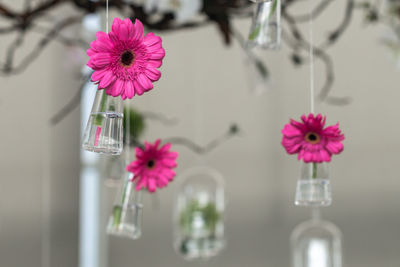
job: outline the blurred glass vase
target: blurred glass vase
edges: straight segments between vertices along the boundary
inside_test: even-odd
[[[223,179],[221,175],[215,171],[205,168],[195,168],[186,173],[179,192],[177,196],[175,214],[175,239],[174,244],[176,251],[186,259],[190,260],[202,258],[206,259],[216,255],[225,247],[223,215],[224,217],[224,190]]]
[[[99,90],[96,94],[92,109],[86,128],[83,139],[83,149],[94,152],[104,154],[117,155],[121,154],[123,146],[123,103],[121,97],[113,97],[106,94],[104,90]]]
[[[256,7],[250,31],[248,38],[248,47],[260,47],[266,49],[277,49],[280,47],[281,37],[281,26],[280,22],[281,10],[281,4],[280,0],[270,0],[266,1],[257,1]]]
[[[292,258],[292,267],[342,267],[342,243],[340,230],[333,224],[329,222],[314,219],[302,223],[295,228],[291,236]]]
[[[107,228],[107,233],[112,235],[134,239],[138,239],[141,235],[142,213],[143,206],[142,201],[142,195],[141,191],[136,191],[134,183],[130,181],[131,175],[127,173],[126,176],[125,181],[122,185],[117,195],[109,221]]]
[[[329,206],[332,202],[330,182],[329,180],[328,169],[327,163],[302,163],[301,168],[301,172],[300,177],[297,183],[296,195],[295,200],[295,204],[299,206]]]

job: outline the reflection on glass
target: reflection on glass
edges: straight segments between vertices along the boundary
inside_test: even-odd
[[[215,171],[207,168],[196,168],[187,172],[183,175],[182,184],[176,200],[175,215],[175,239],[174,244],[176,251],[186,259],[208,258],[216,255],[225,247],[223,215],[224,217],[224,192],[222,176]]]

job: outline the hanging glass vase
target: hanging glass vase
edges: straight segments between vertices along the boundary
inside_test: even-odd
[[[248,37],[248,45],[251,47],[260,47],[266,49],[277,49],[280,47],[281,37],[281,26],[280,22],[281,10],[281,0],[268,0],[266,1],[257,1],[256,7],[252,22],[250,33]]]
[[[92,109],[86,128],[83,140],[83,149],[94,152],[104,154],[118,155],[122,152],[123,144],[123,105],[121,97],[113,97],[106,94],[104,90],[99,90],[96,94]]]
[[[113,206],[112,214],[110,217],[107,228],[107,233],[113,235],[134,239],[138,239],[141,235],[142,213],[143,206],[142,201],[142,195],[141,191],[136,191],[135,187],[135,183],[130,181],[132,174],[128,173],[127,172],[125,180],[116,196],[116,199]]]
[[[300,177],[297,183],[296,195],[295,200],[295,204],[299,206],[329,206],[332,201],[330,184],[328,172],[328,168],[327,163],[306,163],[302,162],[301,168],[301,172]]]
[[[342,249],[341,232],[335,225],[327,221],[317,220],[313,219],[302,223],[295,228],[291,236],[292,258],[292,267],[342,267]]]
[[[175,212],[175,237],[174,246],[177,252],[187,259],[209,258],[218,254],[225,247],[224,230],[224,185],[222,176],[216,171],[203,167],[190,170],[183,175],[182,183],[176,199]]]

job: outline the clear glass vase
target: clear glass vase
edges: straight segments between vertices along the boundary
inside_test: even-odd
[[[269,0],[267,1],[257,1],[255,12],[254,14],[250,31],[248,38],[248,47],[260,47],[266,49],[277,49],[280,47],[281,37],[281,0]]]
[[[183,182],[177,195],[175,210],[175,236],[174,247],[178,253],[188,260],[197,259],[201,258],[206,259],[217,255],[225,247],[224,230],[224,210],[225,206],[224,193],[224,185],[222,176],[215,171],[210,169],[201,167],[192,169],[184,174]]]
[[[342,243],[341,232],[335,225],[330,222],[319,220],[313,220],[315,219],[301,223],[295,228],[291,237],[292,259],[292,267],[342,267]]]
[[[83,143],[82,145],[83,149],[94,152],[104,154],[117,155],[121,154],[123,146],[123,103],[121,97],[113,97],[106,94],[104,90],[99,90],[96,94],[95,98],[83,138]]]
[[[296,195],[295,200],[295,204],[299,206],[329,206],[332,202],[330,182],[329,180],[328,167],[327,163],[305,163],[303,162],[301,166],[301,172],[300,177],[297,183]]]
[[[114,203],[112,213],[109,220],[107,228],[107,234],[123,237],[134,239],[138,239],[141,235],[142,215],[143,206],[142,201],[142,195],[141,191],[136,191],[135,187],[135,183],[130,181],[131,175],[127,173],[126,176],[125,181],[122,185],[116,197],[116,201]]]

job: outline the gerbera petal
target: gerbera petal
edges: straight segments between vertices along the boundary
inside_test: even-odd
[[[107,52],[111,50],[112,49],[111,44],[111,42],[105,41],[95,40],[97,41],[95,41],[91,43],[91,47],[92,47],[98,51],[101,52]]]
[[[176,173],[171,169],[166,169],[164,171],[164,175],[169,179],[167,180],[172,181],[173,179],[176,175]]]
[[[140,83],[136,80],[134,80],[134,83],[133,81],[135,91],[138,95],[142,95],[144,92],[144,90]]]
[[[157,43],[161,41],[161,38],[157,38],[157,36],[152,32],[147,33],[144,37],[144,43],[149,46],[150,46]]]
[[[321,162],[329,162],[331,161],[331,157],[329,153],[326,150],[322,149],[320,151],[320,156]]]
[[[153,84],[152,83],[146,75],[142,74],[140,74],[139,76],[138,74],[137,80],[138,82],[142,87],[145,91],[147,91],[153,88]]]
[[[112,32],[113,32],[118,36],[122,35],[121,34],[120,29],[121,23],[122,25],[122,20],[120,18],[116,17],[117,18],[114,18],[112,25]]]
[[[156,180],[151,178],[147,180],[147,185],[148,191],[152,193],[156,191]]]
[[[295,127],[291,124],[286,124],[282,130],[282,134],[287,137],[295,137],[304,135],[304,134],[301,130],[296,127]]]
[[[116,97],[117,96],[121,95],[124,90],[124,84],[125,84],[123,80],[117,79],[114,83],[113,87],[112,96]]]
[[[148,59],[155,60],[160,60],[164,58],[165,56],[165,51],[162,47],[161,49],[158,49],[158,51],[150,53],[148,57],[150,58]]]
[[[147,63],[148,66],[154,68],[158,68],[162,65],[162,61],[160,60],[149,60]]]
[[[344,147],[342,143],[338,142],[327,142],[329,143],[325,146],[328,151],[332,154],[337,154],[343,151]]]
[[[136,190],[139,191],[140,191],[142,187],[146,185],[147,180],[143,177],[141,177],[138,181],[136,186]]]
[[[126,23],[122,23],[121,25],[120,23],[120,33],[119,37],[121,40],[125,40],[129,39],[129,27]]]
[[[106,73],[110,72],[107,70],[96,70],[98,71],[94,71],[91,77],[92,81],[98,81],[102,79],[106,74]]]
[[[91,61],[92,61],[95,67],[99,68],[103,68],[110,64],[110,57],[108,53],[96,53],[91,57]]]
[[[158,148],[159,144],[160,146],[161,140],[162,139],[157,139],[154,144],[154,147],[157,148]]]
[[[118,44],[120,41],[120,39],[119,39],[117,34],[115,32],[111,31],[110,33],[109,31],[109,35],[108,33],[110,39],[114,44]]]
[[[97,53],[97,51],[93,50],[95,49],[89,48],[86,52],[86,54],[90,57]]]
[[[136,147],[135,149],[135,153],[137,157],[142,157],[144,155],[144,151],[139,147]]]
[[[123,21],[125,25],[127,28],[128,32],[127,36],[129,40],[130,39],[134,37],[134,30],[136,29],[134,29],[132,21],[128,18],[127,18]]]
[[[164,152],[168,151],[171,147],[172,146],[171,143],[167,143],[165,144],[160,148],[160,152]],[[160,140],[159,138],[158,140]]]
[[[143,25],[140,20],[136,19],[134,24],[133,26],[134,30],[134,34],[133,38],[136,39],[141,39],[143,38],[144,30],[144,29]]]
[[[147,68],[144,73],[145,73],[146,76],[152,81],[157,81],[159,80],[161,76],[161,72],[158,70],[154,68]]]
[[[130,99],[134,97],[135,93],[135,89],[133,83],[134,82],[128,81],[125,82],[125,87],[124,94],[126,97]]]
[[[114,82],[116,78],[111,71],[108,71],[101,80],[99,86],[101,88],[105,88],[109,86],[110,84]]]

